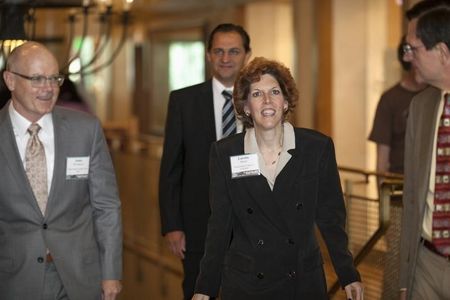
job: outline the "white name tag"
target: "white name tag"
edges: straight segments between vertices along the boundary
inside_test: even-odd
[[[66,179],[85,179],[88,177],[89,169],[89,163],[90,157],[88,156],[84,156],[86,157],[67,157],[66,174]]]
[[[260,170],[258,161],[258,157],[256,153],[252,154],[249,154],[233,156],[230,157],[231,169],[231,177],[236,178],[252,176],[256,176],[260,175]]]

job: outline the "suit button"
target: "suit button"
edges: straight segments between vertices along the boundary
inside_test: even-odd
[[[303,203],[301,202],[297,202],[296,205],[296,209],[298,210],[302,209],[303,205]]]
[[[257,244],[261,246],[264,244],[264,240],[260,239],[260,241],[259,239]]]
[[[43,227],[44,230],[48,228],[47,224],[45,222],[42,227]]]
[[[264,277],[264,273],[260,272],[258,273],[256,274],[258,275],[256,275],[258,279],[263,279]]]
[[[253,209],[252,208],[248,208],[247,211],[248,214],[252,214],[253,213]]]
[[[288,273],[288,277],[291,279],[294,279],[296,276],[296,272],[295,271],[291,271]]]
[[[38,257],[37,260],[38,263],[43,263],[44,262],[44,258],[42,257]]]
[[[288,240],[287,238],[287,243],[291,245],[294,245],[295,243],[293,239],[289,238]]]

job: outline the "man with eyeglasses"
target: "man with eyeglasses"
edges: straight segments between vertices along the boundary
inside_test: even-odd
[[[246,31],[240,26],[233,24],[220,24],[210,34],[207,49],[207,59],[210,65],[213,77],[205,82],[179,90],[173,91],[170,95],[165,132],[164,150],[161,163],[159,191],[160,211],[162,233],[166,240],[170,251],[182,259],[184,273],[183,288],[184,299],[189,299],[193,296],[195,283],[199,270],[199,264],[203,255],[208,219],[210,214],[209,199],[209,173],[208,168],[210,143],[241,130],[243,126],[235,121],[233,106],[231,101],[233,86],[239,72],[251,56],[250,39]]]
[[[57,60],[44,45],[34,42],[28,42],[13,50],[9,57],[3,76],[6,84],[11,93],[11,99],[0,112],[0,243],[0,299],[42,300],[85,299],[115,299],[121,289],[122,255],[122,235],[120,205],[113,166],[99,120],[90,115],[54,106],[64,77],[60,75]]]
[[[407,44],[404,48],[404,59],[410,62],[417,70],[417,77],[431,86],[413,98],[410,107],[405,138],[405,177],[404,182],[402,228],[400,244],[400,299],[424,299],[431,300],[450,299],[450,132],[450,1],[438,0],[421,1],[407,12],[409,20],[407,38]]]

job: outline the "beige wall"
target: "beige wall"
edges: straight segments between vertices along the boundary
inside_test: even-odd
[[[294,42],[294,60],[297,86],[300,94],[300,101],[294,113],[295,117],[295,125],[310,128],[314,128],[315,118],[314,119],[315,109],[315,104],[317,84],[317,58],[316,54],[317,48],[316,33],[314,24],[315,22],[315,11],[314,0],[293,0],[293,10]]]
[[[334,106],[333,117],[334,121],[333,126],[337,157],[340,164],[360,168],[373,167],[374,158],[367,141],[368,132],[371,125],[374,109],[383,87],[383,55],[386,44],[386,25],[379,20],[386,20],[386,8],[382,0],[373,1],[357,0],[334,0],[334,21],[335,19],[333,38],[334,42],[333,57],[334,64],[333,81],[333,102]]]
[[[251,38],[252,50],[252,58],[262,56],[268,58],[275,59],[283,63],[292,70],[294,70],[293,53],[294,42],[293,41],[293,11],[291,2],[279,2],[266,1],[247,4],[245,7],[245,27]]]
[[[396,50],[397,44],[391,41],[395,39],[393,35],[393,31],[400,35],[401,21],[400,7],[393,7],[385,0],[334,0],[333,63],[333,121],[333,129],[337,155],[339,164],[359,168],[375,170],[375,144],[367,141],[367,137],[370,132],[377,103],[382,92],[387,88],[399,80],[401,74],[396,56]]]

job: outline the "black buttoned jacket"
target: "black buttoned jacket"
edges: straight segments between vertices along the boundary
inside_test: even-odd
[[[159,198],[162,235],[174,231],[183,231],[186,236],[186,250],[190,252],[203,252],[206,233],[207,223],[210,213],[208,194],[209,186],[208,156],[211,145],[216,140],[212,80],[209,80],[200,84],[174,91],[170,95],[165,132],[164,148],[161,161],[159,191]]]
[[[345,229],[346,214],[332,139],[312,130],[295,128],[296,149],[288,150],[292,157],[277,177],[272,191],[263,175],[231,179],[230,156],[244,154],[244,134],[238,134],[214,143],[210,155],[210,197],[211,211],[205,248],[205,255],[201,263],[201,270],[197,281],[196,292],[216,297],[221,286],[221,295],[223,300],[254,299],[328,299],[322,258],[315,232],[316,225],[326,243],[341,285],[343,286],[361,279],[353,264],[353,258],[348,249],[348,241]]]

